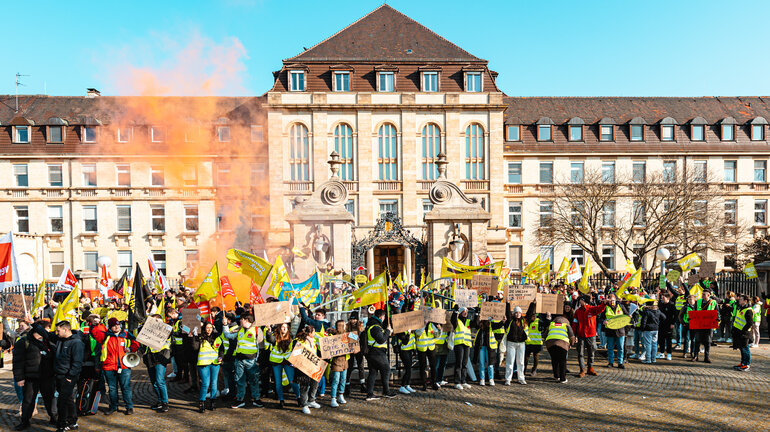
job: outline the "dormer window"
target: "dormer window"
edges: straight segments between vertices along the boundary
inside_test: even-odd
[[[154,126],[150,128],[150,137],[152,142],[156,143],[163,142],[164,136],[162,128]]]
[[[641,125],[631,125],[631,140],[634,141],[643,141],[644,139],[644,133],[643,126]]]
[[[305,91],[305,71],[301,70],[293,70],[289,72],[290,80],[290,91]]]
[[[570,125],[569,128],[569,140],[572,141],[582,141],[583,139],[583,126],[581,125]]]
[[[118,128],[116,135],[117,141],[122,143],[126,143],[130,141],[132,129],[124,127],[125,128]]]
[[[230,131],[230,127],[228,126],[221,126],[217,127],[217,133],[218,141],[221,142],[229,142],[231,138]]]
[[[764,125],[759,124],[758,126],[757,124],[751,126],[751,140],[754,141],[759,141],[764,140]]]
[[[378,72],[378,92],[395,92],[395,72],[389,71],[384,71],[382,72]]]
[[[506,125],[506,141],[521,141],[521,125]]]
[[[83,126],[82,132],[82,141],[86,143],[92,143],[96,142],[97,136],[97,131],[96,127],[92,126]]]
[[[730,124],[722,124],[721,127],[721,137],[722,141],[734,141],[735,137],[734,130],[734,125]]]
[[[14,143],[30,143],[30,126],[14,126]]]
[[[48,126],[48,143],[63,143],[64,133],[62,126]]]
[[[691,125],[691,140],[694,141],[705,141],[705,126],[703,125]]]
[[[552,126],[550,125],[538,125],[537,132],[538,130],[538,141],[551,141],[552,137]]]
[[[603,141],[614,141],[614,129],[613,125],[600,125],[600,140]]]
[[[482,76],[481,72],[465,72],[465,82],[466,92],[482,92]]]
[[[333,91],[338,92],[350,92],[350,71],[333,71],[334,79],[334,86]]]
[[[676,120],[670,117],[667,117],[660,121],[660,137],[661,141],[676,141],[675,131],[675,127],[677,124]]]
[[[427,71],[422,73],[422,92],[438,92],[438,83],[439,73],[436,71]]]

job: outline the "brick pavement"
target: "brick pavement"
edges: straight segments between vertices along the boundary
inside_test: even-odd
[[[691,363],[676,357],[670,362],[661,359],[656,365],[645,365],[632,361],[626,370],[603,368],[605,360],[600,354],[597,359],[599,376],[580,379],[571,374],[567,384],[557,384],[550,379],[550,362],[543,358],[537,378],[528,378],[529,385],[482,387],[474,384],[471,389],[460,391],[449,388],[366,403],[356,387],[347,405],[337,409],[329,407],[329,395],[318,400],[322,407],[310,416],[303,415],[292,401],[285,410],[277,410],[274,399],[267,399],[268,407],[264,409],[239,409],[219,408],[204,415],[198,414],[190,397],[182,393],[185,387],[170,382],[171,411],[165,414],[154,413],[147,407],[156,400],[143,368],[137,369],[133,377],[135,415],[116,414],[108,417],[101,414],[80,419],[80,431],[118,430],[144,432],[211,430],[216,431],[278,431],[301,430],[312,431],[353,430],[486,431],[505,430],[528,431],[559,430],[582,431],[618,430],[715,431],[770,431],[770,414],[767,409],[770,398],[770,345],[763,345],[752,351],[753,363],[751,372],[737,372],[731,368],[739,359],[738,353],[723,345],[712,349],[713,364]],[[0,372],[0,429],[9,430],[17,422],[15,416],[17,408],[10,373],[7,369]],[[52,430],[42,409],[30,430]],[[575,351],[570,353],[569,369],[577,371]]]

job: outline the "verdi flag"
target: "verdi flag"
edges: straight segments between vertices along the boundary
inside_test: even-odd
[[[232,286],[227,276],[222,276],[220,279],[221,290],[223,298],[227,296],[237,297],[236,296]]]
[[[482,275],[499,276],[503,265],[503,261],[499,261],[491,264],[479,266],[470,266],[455,262],[445,257],[442,260],[442,264],[440,276],[442,278],[465,279],[471,279],[475,275]]]
[[[228,262],[227,269],[233,271],[243,274],[251,278],[257,285],[262,286],[270,273],[273,266],[268,261],[255,255],[236,249],[229,249],[226,255]]]
[[[589,292],[589,288],[588,284],[589,282],[589,278],[592,272],[590,256],[586,256],[586,262],[581,279],[578,285],[579,289],[583,294],[587,294]]]
[[[575,257],[570,265],[567,275],[566,282],[569,283],[573,283],[581,279],[582,275],[579,263]]]
[[[67,296],[58,306],[51,323],[51,328],[54,329],[59,322],[64,321],[70,322],[73,329],[79,329],[79,322],[77,314],[77,309],[79,305],[80,291],[78,284],[76,283],[73,288]]]
[[[530,263],[527,266],[526,265],[522,271],[523,274],[527,276],[534,276],[534,269],[535,269],[540,265],[541,257],[540,259],[540,254],[538,254],[535,260]]]
[[[352,293],[353,298],[351,302],[348,306],[349,309],[366,306],[373,304],[387,301],[387,279],[386,272],[384,271],[371,281],[367,283],[357,290]]]
[[[403,273],[403,269],[402,272],[398,274],[397,278],[392,282],[398,287],[399,291],[404,292],[405,282],[404,283]]]
[[[251,281],[250,294],[250,302],[252,305],[257,304],[261,304],[265,303],[265,302],[261,295],[260,288],[259,286],[254,283],[254,281]]]
[[[125,270],[123,274],[116,284],[115,285],[113,289],[118,295],[124,296],[127,294],[125,294],[127,290],[127,278],[128,280],[127,270]]]
[[[221,282],[218,267],[218,262],[216,262],[203,280],[201,284],[193,295],[193,300],[197,302],[206,301],[216,297],[221,290]]]
[[[138,263],[136,263],[136,268],[133,281],[132,294],[129,304],[128,317],[128,327],[130,331],[136,330],[146,319],[145,290],[146,281]]]
[[[40,308],[44,307],[46,302],[45,303],[46,285],[44,279],[40,284],[37,290],[35,295],[30,313],[34,317],[36,312]]]
[[[272,279],[270,287],[268,288],[267,295],[275,297],[278,297],[282,287],[282,284],[290,281],[287,271],[283,263],[280,255],[278,255],[272,268]]]
[[[284,282],[278,297],[278,301],[286,301],[294,297],[293,304],[297,305],[301,302],[307,304],[316,303],[320,303],[321,299],[320,292],[321,294],[318,271],[309,278],[302,282],[295,284]]]
[[[69,267],[63,269],[58,282],[57,286],[61,287],[61,288],[69,290],[73,289],[76,284],[77,284],[77,280],[75,276]]]
[[[562,261],[558,270],[556,277],[558,279],[562,279],[566,278],[568,271],[569,271],[570,263],[567,257],[565,256]]]
[[[19,285],[19,276],[13,242],[13,233],[9,231],[9,233],[0,237],[0,289],[8,288]]]
[[[754,279],[758,278],[758,274],[756,269],[753,263],[748,263],[744,268],[743,272],[747,277],[749,279]]]
[[[624,278],[623,282],[616,293],[617,297],[622,298],[626,298],[626,292],[629,287],[636,288],[641,288],[642,269],[640,268],[627,278]]]
[[[692,268],[700,266],[701,260],[697,253],[693,252],[677,261],[681,268],[682,272],[686,272]]]
[[[162,320],[163,318],[165,321],[165,306],[166,298],[164,297],[159,304],[157,310],[156,309],[156,314],[160,315]]]

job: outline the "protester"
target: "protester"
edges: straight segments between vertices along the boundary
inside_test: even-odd
[[[639,328],[642,334],[645,358],[642,362],[647,364],[656,363],[657,358],[658,338],[659,329],[661,322],[665,322],[666,316],[658,308],[656,304],[649,304],[643,307],[641,322]]]
[[[733,343],[732,348],[740,350],[741,356],[741,360],[740,364],[734,367],[736,370],[747,371],[750,369],[751,357],[750,348],[751,330],[753,326],[754,318],[754,314],[748,295],[742,294],[738,299],[738,308],[732,330],[732,337]]]
[[[597,332],[596,317],[606,310],[606,306],[605,302],[599,305],[590,305],[590,297],[584,295],[579,297],[578,302],[578,307],[574,313],[573,324],[573,330],[577,337],[577,351],[580,370],[578,377],[583,378],[587,372],[590,375],[598,375],[593,367],[596,348],[596,336]]]
[[[419,373],[421,380],[423,391],[427,391],[429,380],[433,389],[438,390],[439,386],[436,381],[435,372],[436,368],[435,349],[435,340],[440,331],[436,328],[434,324],[429,322],[424,328],[415,330],[417,352]],[[414,389],[408,388],[414,393]]]
[[[752,300],[753,323],[751,333],[751,347],[758,347],[760,340],[760,330],[761,320],[762,304],[760,298],[755,295]]]
[[[247,382],[250,386],[252,398],[253,398],[252,405],[259,408],[265,407],[261,400],[259,377],[259,367],[257,360],[259,349],[257,342],[257,328],[253,325],[254,321],[253,315],[241,315],[240,322],[240,328],[237,333],[232,333],[223,327],[223,335],[228,339],[236,341],[235,356],[235,379],[237,383],[237,396],[230,408],[243,408],[246,404],[245,398]]]
[[[575,336],[567,318],[563,316],[557,316],[550,324],[545,335],[545,344],[551,358],[554,379],[563,384],[568,382],[566,376],[567,370],[566,365],[567,359],[567,355],[570,345],[575,343]]]
[[[367,350],[366,358],[369,368],[369,373],[367,377],[366,386],[367,395],[365,400],[370,401],[380,399],[374,396],[374,388],[377,375],[379,373],[383,390],[383,394],[387,399],[396,395],[390,392],[389,388],[390,372],[390,367],[387,355],[388,340],[392,332],[392,328],[383,329],[383,320],[386,315],[386,310],[378,309],[369,319],[366,326]]]
[[[364,345],[366,345],[366,338],[361,335],[364,335],[365,327],[359,319],[358,311],[352,311],[348,319],[347,328],[347,332],[357,332],[359,337],[360,349],[359,353],[351,354],[348,361],[348,366],[347,381],[345,387],[345,396],[349,396],[351,390],[352,376],[354,370],[357,370],[358,374],[358,381],[362,392],[366,392],[364,374]]]
[[[529,321],[522,314],[521,308],[517,306],[511,311],[509,306],[507,306],[506,316],[506,335],[505,339],[506,347],[506,354],[505,385],[510,386],[514,370],[516,370],[518,383],[526,386],[524,361]],[[527,313],[531,320],[534,314],[532,303]]]
[[[348,368],[348,359],[349,355],[341,355],[333,357],[330,361],[331,379],[331,399],[330,406],[335,408],[342,404],[347,403],[343,395],[345,390],[345,385]],[[346,333],[346,323],[342,320],[338,320],[335,324],[334,334],[337,335]]]
[[[693,356],[691,360],[694,362],[698,360],[700,348],[702,345],[704,349],[704,363],[711,363],[710,356],[710,349],[712,341],[713,329],[699,329],[695,331],[695,345],[693,349]],[[702,298],[696,301],[695,310],[699,311],[706,310],[716,310],[717,304],[715,300],[711,298],[711,289],[707,288],[703,290]]]
[[[417,391],[410,387],[411,382],[413,355],[416,348],[416,339],[413,331],[408,331],[400,333],[396,337],[396,343],[393,348],[397,351],[403,367],[404,373],[401,379],[401,385],[398,391],[403,394],[410,394]]]
[[[201,334],[195,337],[194,343],[199,352],[197,361],[198,375],[200,378],[200,392],[199,397],[198,412],[202,413],[207,409],[211,411],[215,409],[215,400],[217,396],[217,386],[220,364],[225,351],[222,342],[222,338],[215,330],[214,324],[210,321],[206,321],[201,328]]]
[[[610,329],[605,326],[603,329],[607,339],[608,367],[613,367],[617,358],[617,367],[621,369],[625,369],[624,362],[624,349],[626,333],[624,326],[618,329]],[[620,315],[628,315],[628,309],[623,305],[618,303],[616,295],[612,293],[606,298],[608,303],[604,313],[604,322]]]
[[[169,411],[168,396],[166,381],[166,370],[171,358],[171,335],[164,342],[160,350],[156,350],[147,346],[143,357],[143,361],[147,367],[149,378],[152,384],[158,399],[155,405],[150,408],[159,412],[164,413]],[[162,319],[160,315],[155,314],[150,316],[158,319]]]
[[[321,407],[316,401],[316,394],[318,383],[299,369],[295,371],[295,380],[299,385],[299,390],[300,398],[299,403],[304,414],[311,414],[310,407],[317,409]],[[311,352],[316,353],[317,349],[314,336],[315,330],[312,325],[306,325],[298,332],[295,343],[302,345]]]
[[[295,370],[288,360],[293,348],[293,343],[288,322],[275,326],[274,330],[266,333],[266,349],[269,350],[269,361],[270,361],[274,378],[276,395],[279,401],[280,408],[284,408],[285,404],[283,390],[283,381],[282,376],[285,375],[292,389],[296,399],[299,401],[300,394],[298,385],[294,382]]]
[[[468,312],[465,307],[461,307],[451,315],[451,322],[454,329],[455,376],[454,379],[456,389],[470,388],[470,385],[466,383],[466,368],[469,361],[469,353],[472,342],[471,336],[470,325],[471,320],[468,317]]]
[[[222,334],[222,345],[224,348],[224,354],[220,368],[221,375],[223,379],[223,383],[224,387],[220,393],[220,394],[224,399],[228,399],[237,393],[234,375],[234,353],[236,345],[237,344],[233,343]],[[230,330],[230,326],[235,321],[235,316],[231,311],[222,316],[221,320],[222,324],[221,328]]]
[[[13,378],[16,383],[23,388],[23,398],[20,422],[14,429],[19,431],[29,428],[39,391],[42,395],[43,399],[51,424],[55,424],[55,417],[53,411],[53,401],[55,386],[53,373],[54,369],[54,354],[53,347],[49,342],[42,322],[36,322],[29,331],[24,334],[15,342],[13,352]]]
[[[54,365],[53,369],[56,382],[56,389],[58,393],[57,414],[58,432],[62,432],[78,428],[77,419],[77,412],[74,401],[75,388],[82,368],[82,362],[84,351],[82,339],[79,334],[74,334],[69,321],[59,321],[56,326],[56,335],[48,335],[49,340],[56,342]]]

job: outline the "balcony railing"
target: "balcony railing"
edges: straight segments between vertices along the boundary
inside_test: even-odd
[[[402,182],[398,181],[375,181],[377,191],[386,192],[400,192],[402,189]]]
[[[462,180],[461,182],[465,190],[481,191],[485,191],[489,189],[489,180]]]
[[[288,181],[283,183],[289,192],[307,192],[312,191],[312,187],[313,183],[312,181]]]

